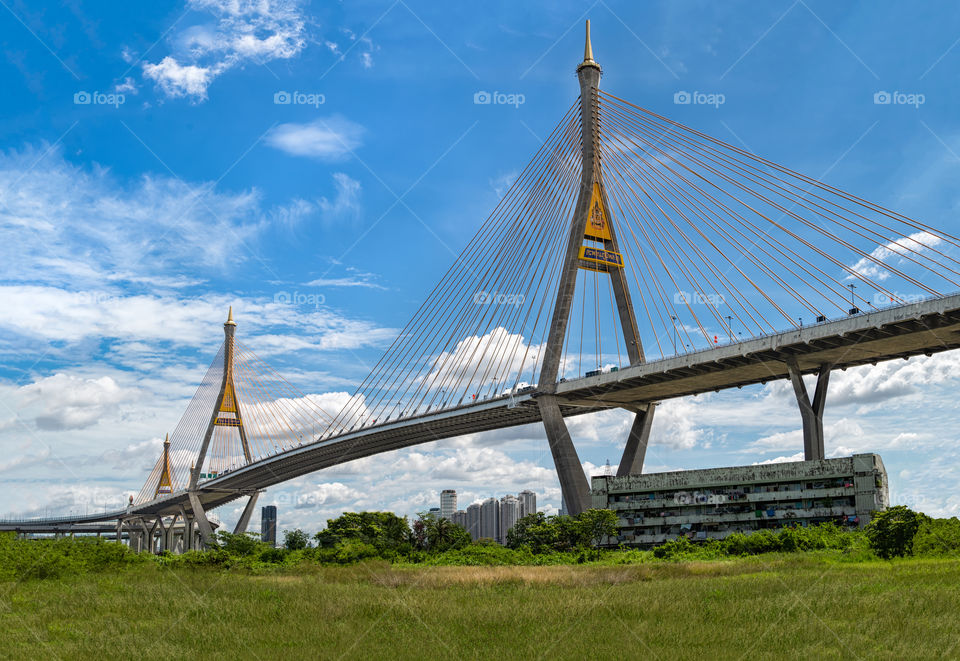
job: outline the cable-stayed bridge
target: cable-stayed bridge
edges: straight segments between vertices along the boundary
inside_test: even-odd
[[[577,68],[581,94],[489,217],[341,411],[324,411],[316,398],[301,393],[236,340],[232,312],[225,326],[225,341],[140,493],[126,509],[83,521],[134,525],[152,539],[158,531],[167,546],[175,525],[211,538],[206,511],[245,496],[249,500],[236,530],[245,530],[261,490],[338,463],[435,440],[532,423],[543,423],[568,508],[573,514],[587,508],[589,487],[565,418],[617,407],[636,413],[619,469],[621,474],[640,473],[658,403],[667,399],[782,379],[791,379],[797,397],[807,460],[824,459],[823,414],[832,370],[960,348],[960,294],[960,243],[958,238],[701,133],[599,89],[601,68],[593,58],[588,25],[584,59]],[[815,391],[809,393],[802,376],[817,376]],[[4,522],[0,529],[22,529],[26,522]],[[193,532],[187,532],[183,546],[194,544]]]

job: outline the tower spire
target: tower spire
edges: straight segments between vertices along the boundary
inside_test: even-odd
[[[228,319],[225,323],[225,325],[236,326],[236,324],[233,319],[232,310],[232,306],[229,307],[228,315]]]
[[[594,60],[593,55],[591,39],[590,20],[586,19],[586,32],[584,56],[583,62],[578,66],[577,71],[585,67],[593,67],[600,71],[600,65]]]

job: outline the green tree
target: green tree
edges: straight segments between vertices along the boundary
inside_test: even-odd
[[[618,531],[618,524],[616,515],[612,510],[604,509],[590,509],[583,512],[579,515],[578,520],[582,527],[584,536],[589,539],[599,555],[599,549],[605,538],[616,536]]]
[[[441,552],[452,549],[459,549],[470,544],[472,540],[468,532],[463,526],[456,524],[445,518],[434,518],[427,528],[427,540],[429,549],[437,552]]]
[[[893,557],[909,555],[913,552],[914,539],[921,526],[931,519],[925,515],[911,510],[905,506],[895,506],[884,511],[875,513],[872,519],[865,529],[865,533],[875,553],[882,558],[888,559]]]
[[[306,533],[300,529],[296,529],[292,531],[284,531],[284,538],[283,545],[288,550],[298,550],[307,548],[309,541],[309,539]]]
[[[446,519],[426,512],[420,512],[412,527],[412,536],[415,547],[420,550],[428,550],[436,552],[441,552],[452,549],[463,548],[471,543],[471,537],[465,528]]]
[[[956,517],[949,519],[932,519],[923,523],[914,539],[914,546],[913,551],[915,555],[955,555],[960,553],[960,520]]]
[[[348,541],[358,541],[374,546],[380,554],[388,551],[401,552],[410,548],[411,531],[406,517],[399,517],[390,512],[367,511],[356,513],[348,512],[335,519],[328,520],[326,529],[317,533],[315,537],[320,548],[331,548]]]
[[[262,544],[257,533],[246,533],[234,534],[227,531],[219,531],[215,533],[215,541],[219,547],[232,555],[239,556],[254,556],[260,553]]]

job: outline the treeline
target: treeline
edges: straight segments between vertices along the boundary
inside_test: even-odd
[[[626,564],[659,561],[706,559],[775,553],[833,551],[853,562],[909,556],[960,556],[960,519],[934,519],[901,506],[875,515],[865,530],[851,530],[832,523],[731,535],[722,540],[693,541],[681,537],[646,551],[618,548],[600,548],[617,534],[615,514],[608,510],[589,510],[577,517],[533,514],[523,518],[509,531],[505,547],[488,540],[472,541],[466,529],[449,521],[421,513],[413,522],[389,512],[346,513],[327,522],[327,528],[311,536],[301,530],[285,531],[282,548],[260,542],[258,535],[218,532],[212,549],[181,554],[135,554],[124,545],[100,539],[21,540],[12,533],[0,534],[0,581],[46,578],[116,569],[137,563],[167,567],[204,567],[237,568],[254,571],[324,565],[346,565],[375,558],[397,564],[434,565],[550,565],[583,563]]]

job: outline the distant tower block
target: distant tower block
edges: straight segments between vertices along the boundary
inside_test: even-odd
[[[452,521],[454,513],[457,511],[457,494],[455,490],[449,489],[441,491],[440,502],[440,516]]]

